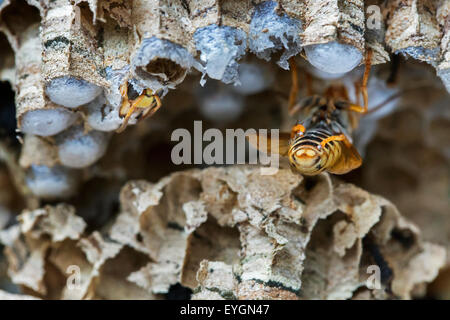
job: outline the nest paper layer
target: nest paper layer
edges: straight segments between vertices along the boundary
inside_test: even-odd
[[[14,283],[24,287],[26,293],[39,297],[66,298],[158,298],[169,291],[170,287],[179,283],[194,290],[193,299],[291,299],[410,298],[421,294],[424,285],[433,280],[445,262],[445,248],[423,241],[417,227],[403,217],[391,203],[381,197],[370,194],[352,185],[338,182],[323,174],[312,179],[305,179],[283,168],[274,176],[261,176],[259,168],[237,167],[185,171],[173,174],[154,184],[143,181],[133,181],[124,186],[121,193],[121,211],[114,222],[102,230],[86,233],[83,220],[75,215],[73,207],[65,205],[49,206],[42,209],[23,212],[19,218],[20,224],[1,232],[0,236],[9,264],[8,272]],[[373,268],[378,268],[379,281],[377,289],[372,288],[369,279],[373,274]],[[75,288],[69,285],[74,269],[79,272]]]

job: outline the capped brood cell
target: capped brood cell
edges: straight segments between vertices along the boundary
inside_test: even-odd
[[[287,60],[291,57],[297,55],[302,49],[300,34],[302,30],[302,25],[300,21],[294,18],[290,18],[287,14],[282,11],[278,3],[274,1],[264,1],[256,6],[250,23],[249,40],[249,49],[260,58],[269,61],[273,53],[278,52],[282,52],[280,59],[277,63],[284,69],[289,69]]]
[[[76,193],[79,182],[78,176],[75,170],[59,166],[50,167],[37,165],[32,165],[27,171],[25,180],[28,187],[34,195],[42,199],[51,200],[68,198]]]
[[[20,124],[20,130],[24,133],[33,134],[43,136],[52,136],[61,132],[68,128],[78,119],[78,115],[66,109],[57,107],[52,109],[40,109],[28,111],[22,116]]]
[[[336,42],[336,41],[326,43],[309,45],[305,47],[305,52],[309,62],[316,68],[324,72],[334,74],[344,74],[352,70],[360,64],[363,57],[361,53],[358,49],[351,45]]]
[[[76,108],[89,102],[95,99],[102,91],[101,87],[97,86],[82,79],[78,79],[71,76],[64,76],[62,77],[54,78],[46,85],[46,95],[55,103],[70,108]]]
[[[59,133],[74,123],[78,116],[74,113],[59,106],[49,101],[44,92],[44,84],[41,78],[40,70],[42,63],[42,52],[40,34],[40,20],[39,11],[35,8],[19,2],[15,2],[6,8],[2,13],[5,25],[5,31],[15,51],[14,61],[16,74],[13,78],[9,76],[10,81],[14,80],[16,95],[16,115],[19,129],[25,133],[30,133],[43,136],[50,136]],[[21,23],[17,22],[19,15],[21,18]],[[6,59],[5,63],[9,63]]]
[[[247,36],[245,32],[239,29],[226,26],[209,25],[205,27],[197,29],[194,35],[197,50],[200,50],[200,59],[205,65],[205,71],[208,76],[213,79],[220,80],[225,83],[235,83],[239,84],[238,61],[245,54],[247,47]]]
[[[93,24],[92,13],[85,4],[73,5],[63,1],[58,1],[45,11],[42,22],[41,31],[43,56],[43,61],[41,69],[42,75],[46,83],[46,92],[49,98],[57,104],[71,108],[75,108],[91,101],[102,92],[102,87],[107,87],[108,83],[102,74],[103,62],[103,57],[98,47],[99,27]]]
[[[317,1],[308,1],[305,10],[305,29],[302,35],[302,39],[306,55],[308,60],[313,66],[322,71],[329,73],[344,73],[350,71],[362,62],[365,49],[365,41],[364,36],[365,26],[364,1],[358,0],[345,2],[336,0],[321,0]]]
[[[17,80],[16,83],[16,105],[18,124],[19,129],[23,132],[44,136],[49,136],[54,135],[64,130],[73,124],[78,117],[78,115],[50,101],[45,94],[40,72],[41,61],[41,50],[39,34],[39,24],[31,25],[23,34],[20,47],[16,51]]]
[[[101,131],[113,131],[119,128],[123,121],[119,116],[119,109],[112,106],[109,103],[103,95],[99,95],[98,97],[85,106],[86,114],[87,112],[86,120],[90,127],[96,130]]]
[[[81,125],[75,125],[55,137],[56,145],[58,149],[58,155],[60,163],[65,166],[72,168],[83,168],[92,165],[103,156],[107,148],[109,137],[108,133],[93,130],[86,133],[84,129]]]

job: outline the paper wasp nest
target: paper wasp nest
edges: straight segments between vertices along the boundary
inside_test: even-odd
[[[450,298],[450,222],[448,201],[450,56],[449,2],[444,0],[347,1],[329,0],[224,0],[69,0],[0,0],[0,117],[2,130],[0,134],[0,240],[5,254],[0,255],[0,298],[131,298],[154,299],[169,298],[177,289],[191,298],[373,299],[429,297]],[[172,132],[179,127],[192,131],[193,120],[203,120],[204,128],[279,128],[289,131],[292,123],[285,110],[292,81],[289,62],[294,57],[299,69],[301,95],[305,95],[307,73],[313,77],[312,89],[320,94],[331,84],[340,83],[347,88],[350,100],[356,101],[355,81],[359,83],[369,48],[373,67],[368,85],[370,110],[392,97],[386,107],[362,118],[353,141],[365,160],[361,168],[338,179],[325,174],[308,179],[284,169],[272,177],[259,176],[257,167],[237,166],[180,171],[194,166],[174,166],[170,157]],[[162,99],[162,108],[150,119],[145,120],[141,109],[129,115],[127,130],[119,134],[126,117],[119,112],[127,99],[133,100],[149,91]],[[366,288],[374,265],[380,266],[381,289]],[[67,284],[70,274],[79,270],[82,284],[75,289]]]
[[[153,184],[140,180],[127,183],[121,191],[120,213],[112,224],[101,231],[87,232],[85,221],[76,215],[72,206],[62,204],[24,212],[18,218],[19,224],[0,232],[0,241],[6,246],[5,254],[9,264],[8,274],[14,282],[38,297],[71,299],[90,298],[144,298],[149,299],[160,298],[178,283],[193,290],[193,299],[290,299],[409,298],[435,277],[445,262],[445,251],[443,247],[423,241],[417,228],[402,217],[391,203],[380,197],[372,195],[352,185],[335,181],[325,174],[309,179],[301,179],[289,170],[281,169],[275,176],[260,176],[259,169],[243,166],[189,171],[176,173]],[[66,286],[65,278],[70,266],[76,266],[82,275],[76,290]],[[373,264],[380,266],[380,283],[377,289],[366,288]]]

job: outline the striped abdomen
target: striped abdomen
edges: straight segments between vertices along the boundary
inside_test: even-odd
[[[332,133],[324,129],[310,129],[302,135],[295,137],[291,142],[288,154],[290,163],[301,173],[307,175],[314,175],[330,168],[338,161],[342,153],[342,145],[340,141],[331,141],[326,143],[324,147],[321,146],[322,141],[333,135]]]

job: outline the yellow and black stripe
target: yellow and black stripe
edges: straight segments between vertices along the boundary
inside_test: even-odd
[[[342,141],[330,141],[322,147],[321,143],[326,139],[333,135],[331,131],[325,128],[314,128],[308,130],[303,135],[299,135],[293,138],[288,154],[291,164],[295,166],[301,173],[308,175],[314,175],[330,168],[338,161],[342,153]]]

